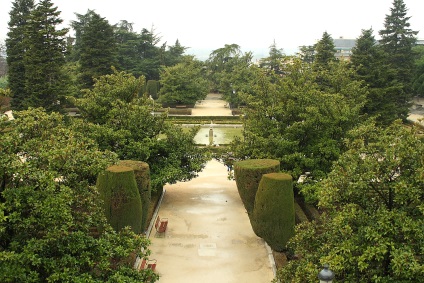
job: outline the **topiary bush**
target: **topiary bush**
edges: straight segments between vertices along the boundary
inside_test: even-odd
[[[295,219],[294,197],[292,176],[284,173],[269,173],[262,176],[256,195],[251,222],[256,234],[264,239],[274,251],[283,251],[288,240],[294,235]]]
[[[118,231],[127,226],[130,226],[134,232],[138,234],[142,232],[141,227],[142,219],[142,205],[133,169],[129,167],[123,166],[113,165],[98,175],[96,186],[100,192],[100,197],[103,201],[104,209],[106,217],[110,225],[117,231]]]
[[[263,174],[271,173],[280,171],[280,163],[278,160],[270,159],[251,159],[247,160],[239,161],[234,164],[234,175],[238,191],[242,201],[248,213],[249,217],[253,211],[256,193],[258,188],[258,186]]]
[[[119,161],[118,165],[123,166],[131,167],[134,171],[136,181],[139,193],[141,198],[142,208],[142,220],[141,227],[142,231],[145,231],[148,225],[147,221],[151,199],[151,190],[150,169],[147,163],[141,161],[127,160]]]

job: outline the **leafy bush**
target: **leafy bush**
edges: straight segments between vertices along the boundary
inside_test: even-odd
[[[269,173],[262,176],[256,196],[255,200],[253,213],[251,218],[252,226],[257,234],[267,242],[273,250],[278,251],[284,250],[287,242],[294,234],[295,220],[294,198],[292,177],[284,173]]]
[[[280,169],[280,163],[278,160],[270,159],[250,159],[237,162],[234,165],[234,174],[238,191],[244,205],[248,213],[249,218],[253,211],[256,193],[261,179],[263,174],[278,172]]]
[[[130,226],[135,233],[141,233],[142,213],[142,205],[133,169],[129,167],[114,165],[99,174],[96,185],[100,193],[100,196],[104,203],[104,209],[106,217],[111,226],[118,232],[126,226]]]

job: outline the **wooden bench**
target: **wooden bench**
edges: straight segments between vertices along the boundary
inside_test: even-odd
[[[158,215],[155,224],[155,228],[158,234],[159,233],[165,233],[167,228],[168,222],[168,218],[163,218],[161,219]]]

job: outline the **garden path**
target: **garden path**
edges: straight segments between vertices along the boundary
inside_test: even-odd
[[[245,209],[239,197],[235,182],[227,178],[228,171],[224,165],[215,160],[210,160],[197,178],[187,181],[165,186],[165,193],[158,212],[159,217],[168,218],[169,222],[167,232],[163,235],[157,234],[154,227],[150,235],[151,244],[150,248],[152,252],[150,258],[158,260],[156,270],[160,276],[159,283],[165,283],[199,282],[204,283],[233,283],[237,282],[254,283],[271,282],[274,277],[274,267],[270,249],[265,244],[263,240],[255,235],[252,229]],[[201,109],[208,111],[213,109],[214,113],[223,113],[225,102],[216,103],[220,96],[213,95],[213,99],[209,94],[208,99],[203,101]]]

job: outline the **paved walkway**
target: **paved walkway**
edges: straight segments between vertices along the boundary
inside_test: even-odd
[[[152,253],[150,257],[157,260],[157,271],[160,276],[159,283],[197,282],[204,283],[241,283],[260,283],[271,282],[274,276],[269,257],[268,251],[263,240],[257,237],[252,230],[248,217],[238,194],[235,182],[227,179],[226,167],[217,161],[213,160],[208,162],[205,169],[193,180],[165,186],[166,192],[159,210],[160,217],[167,217],[169,222],[167,231],[164,236],[156,234],[154,228],[150,236]]]
[[[232,112],[230,108],[228,108],[227,103],[226,101],[221,99],[221,94],[211,93],[210,92],[205,99],[197,103],[196,104],[194,108],[193,107],[191,116],[232,116]]]

